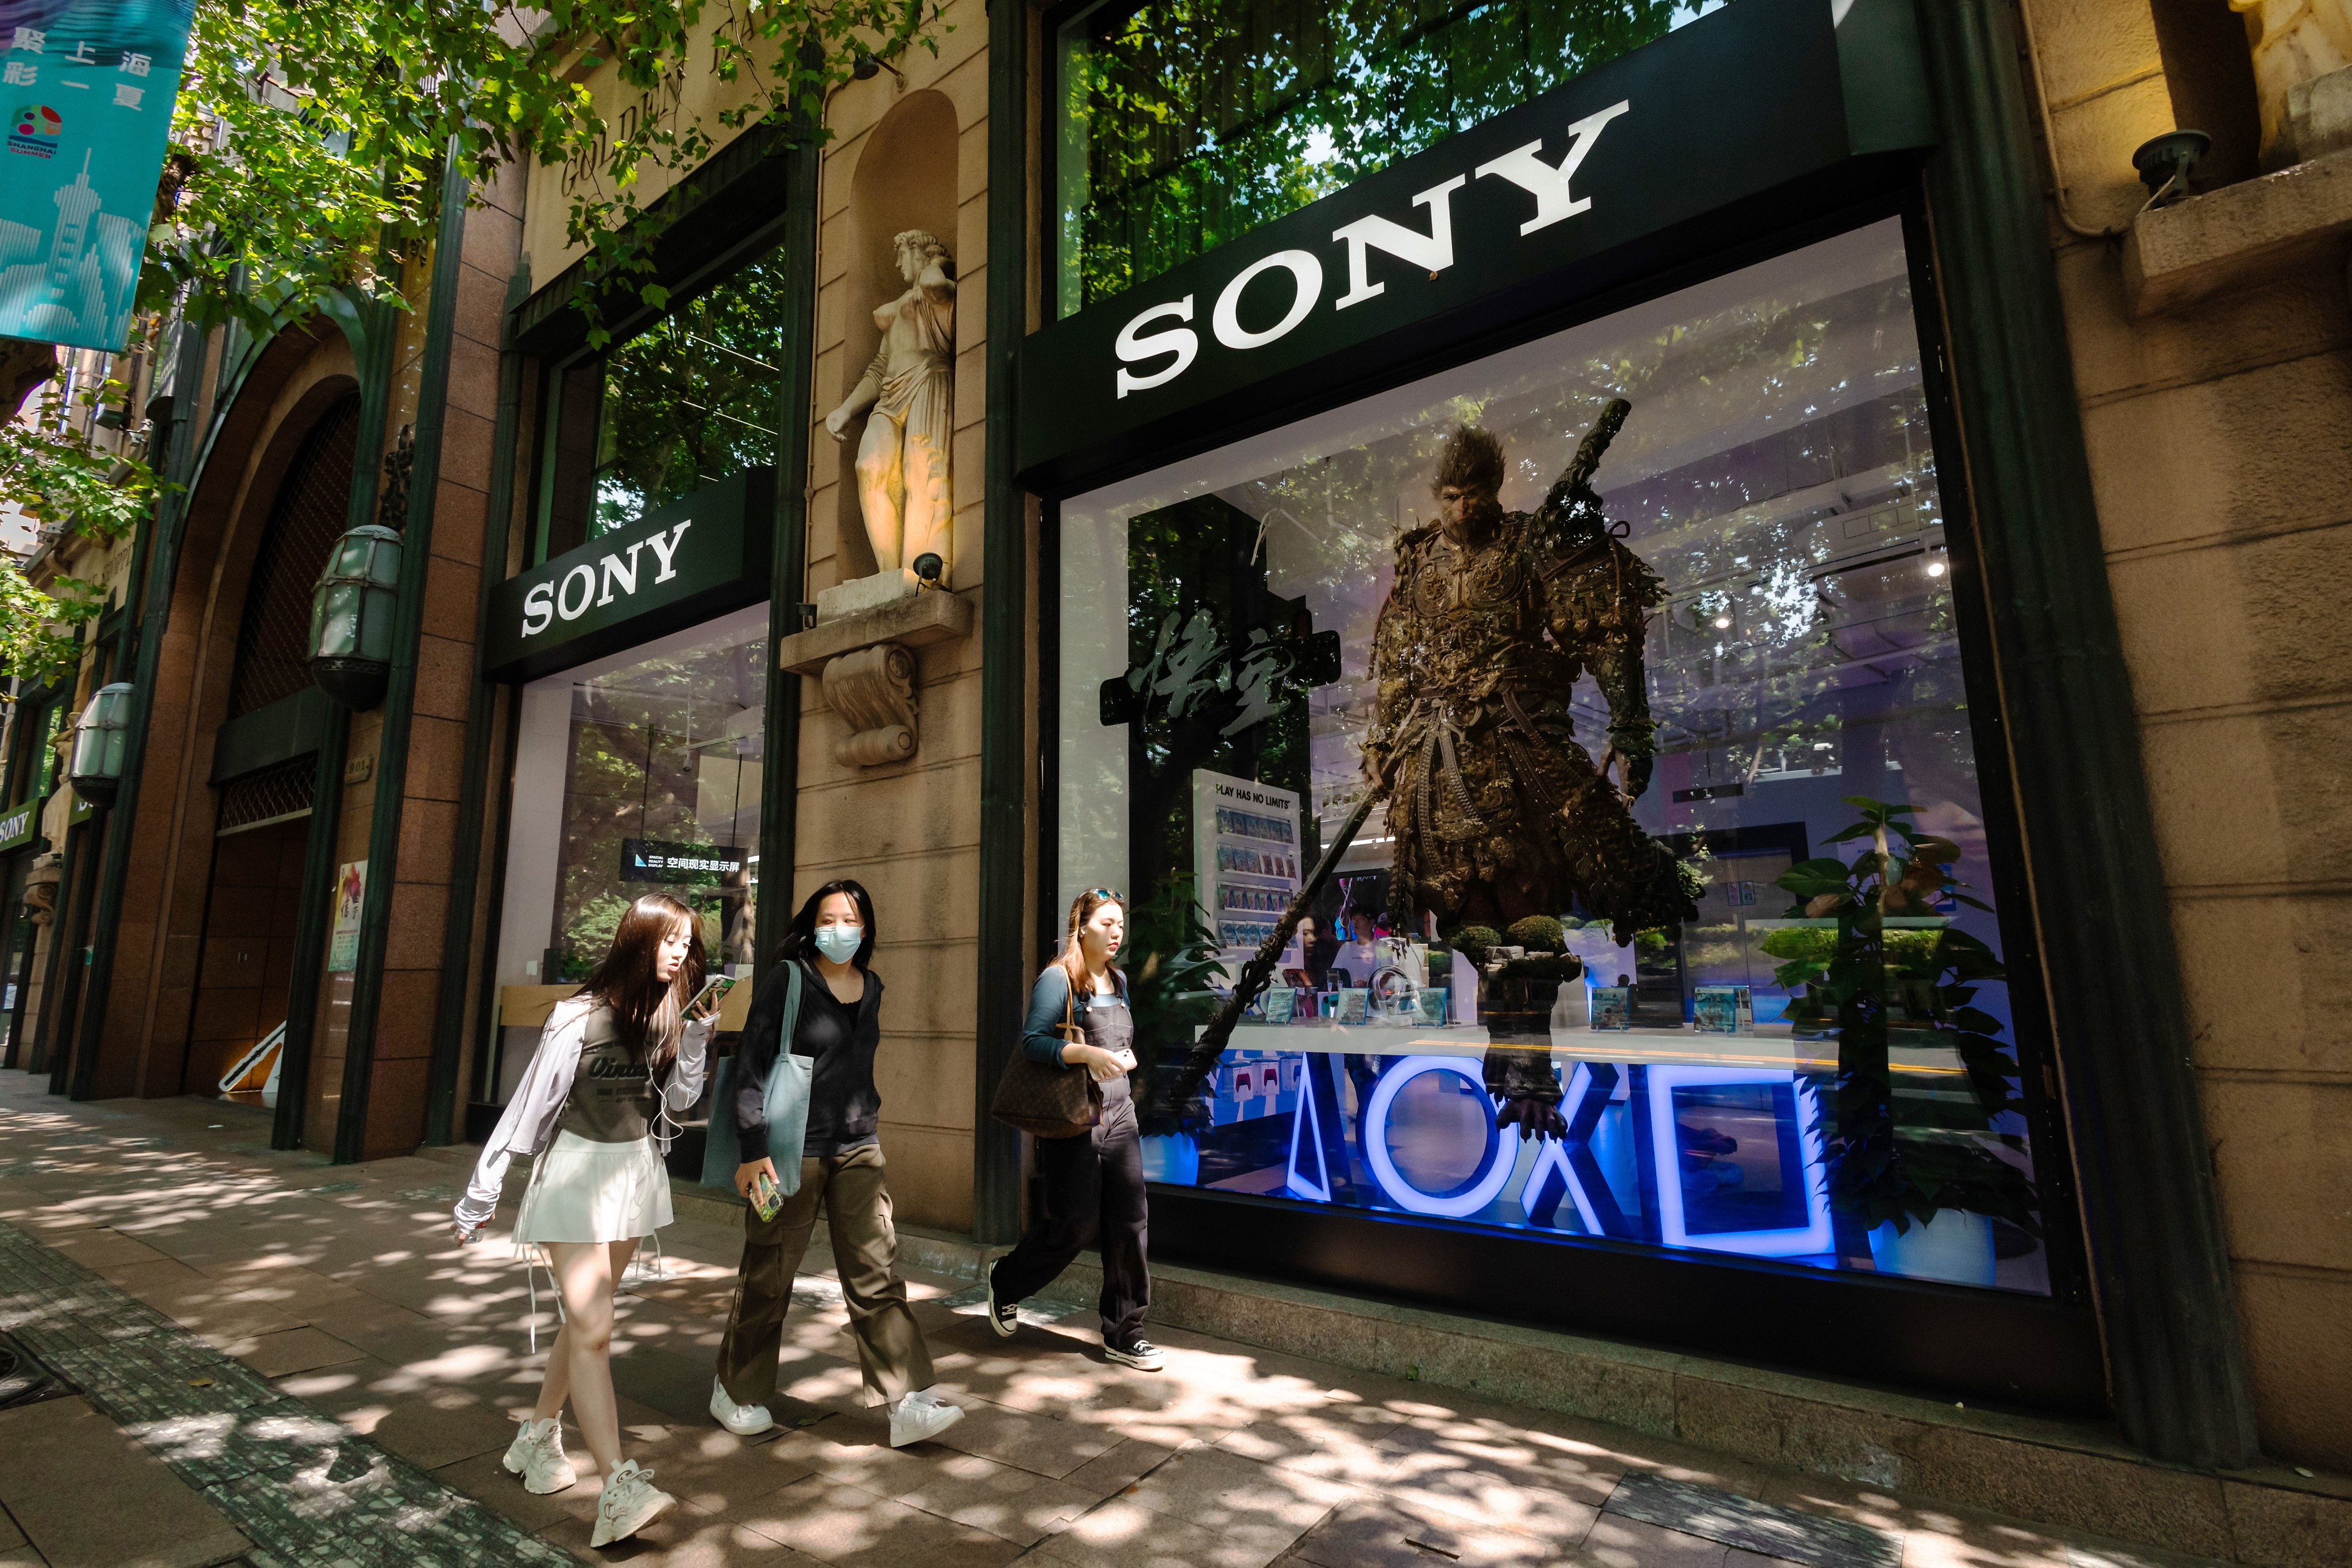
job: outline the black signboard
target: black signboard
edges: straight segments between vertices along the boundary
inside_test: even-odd
[[[693,884],[714,885],[717,879],[743,871],[746,855],[740,846],[634,838],[623,839],[619,879],[670,885]]]
[[[768,597],[773,521],[773,468],[747,468],[500,584],[493,590],[482,663],[485,675],[495,679],[529,679],[625,648]]]
[[[1792,192],[1817,206],[1836,195],[1841,178],[1863,173],[1883,184],[1934,136],[1911,0],[1743,0],[1024,340],[1019,359],[1020,468],[1037,489],[1066,489],[1083,473],[1198,442],[1205,430],[1259,413],[1291,392],[1311,398],[1417,357],[1444,354],[1505,306],[1515,314],[1540,313],[1721,246],[1727,213],[1755,231],[1802,216]]]

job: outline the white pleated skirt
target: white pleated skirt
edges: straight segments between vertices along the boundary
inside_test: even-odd
[[[599,1143],[565,1131],[539,1157],[518,1215],[514,1240],[522,1244],[609,1242],[646,1237],[673,1221],[668,1175],[652,1138],[626,1143]]]

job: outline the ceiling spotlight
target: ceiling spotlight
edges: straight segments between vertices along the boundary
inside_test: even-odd
[[[1927,574],[1932,578],[1939,578],[1945,574],[1946,564],[1941,561],[1930,561],[1926,567]]]
[[[1714,618],[1713,625],[1718,629],[1728,629],[1732,624],[1731,619],[1727,615],[1719,615]]]

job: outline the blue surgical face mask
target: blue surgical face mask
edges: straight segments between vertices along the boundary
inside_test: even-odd
[[[814,936],[815,945],[827,960],[837,963],[848,962],[856,952],[864,939],[863,926],[837,924],[817,928]]]

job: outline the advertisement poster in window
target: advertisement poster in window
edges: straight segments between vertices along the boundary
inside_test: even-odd
[[[362,914],[364,903],[367,871],[367,861],[342,863],[338,872],[328,967],[328,973],[350,973],[355,971]]]

